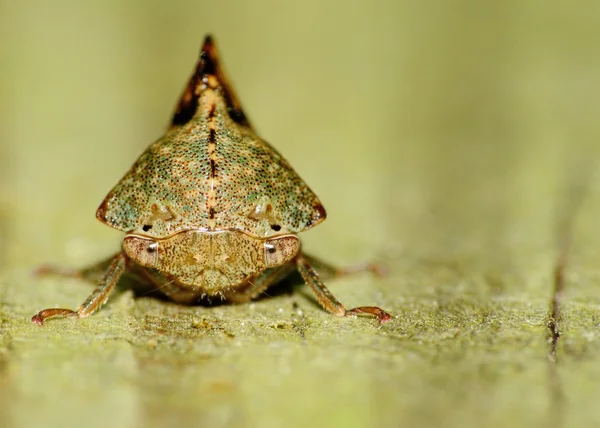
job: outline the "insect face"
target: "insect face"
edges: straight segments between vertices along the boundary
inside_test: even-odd
[[[136,263],[144,267],[156,269],[181,284],[192,287],[200,287],[207,290],[208,294],[215,294],[235,286],[246,279],[269,268],[280,266],[291,261],[300,251],[300,240],[294,235],[287,235],[266,239],[256,238],[239,231],[222,231],[210,232],[203,230],[190,230],[162,239],[154,239],[138,235],[129,235],[124,239],[123,248],[126,255]]]

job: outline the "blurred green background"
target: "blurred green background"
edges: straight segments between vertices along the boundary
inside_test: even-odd
[[[600,179],[598,175],[600,94],[599,11],[596,2],[502,1],[242,2],[162,1],[45,1],[1,2],[0,29],[0,393],[2,426],[150,427],[155,426],[348,426],[412,427],[593,426],[600,423],[599,315],[600,303]],[[28,319],[43,306],[77,306],[92,288],[75,280],[34,279],[29,275],[33,266],[48,261],[80,267],[116,251],[122,235],[94,220],[95,207],[146,146],[160,136],[196,60],[205,33],[214,35],[230,78],[259,134],[281,151],[324,202],[329,220],[303,236],[307,250],[341,266],[364,260],[384,260],[392,271],[383,279],[361,275],[329,283],[332,290],[347,305],[378,304],[397,316],[381,328],[368,319],[334,319],[313,304],[307,289],[248,305],[186,308],[122,292],[99,314],[85,321],[55,320],[38,329]],[[547,326],[553,267],[565,235],[572,236],[556,358],[550,358]]]

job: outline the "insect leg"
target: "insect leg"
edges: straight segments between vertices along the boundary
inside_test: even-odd
[[[65,316],[81,318],[89,316],[99,309],[104,304],[115,287],[119,279],[125,270],[126,260],[124,253],[118,253],[112,260],[104,276],[90,296],[75,311],[70,309],[60,308],[49,308],[41,311],[32,317],[31,321],[42,326],[46,319],[56,316]]]
[[[371,273],[378,277],[384,277],[388,274],[386,267],[378,263],[368,262],[356,264],[340,268],[333,266],[329,263],[307,254],[303,254],[303,256],[306,260],[318,273],[321,278],[326,279],[337,277],[341,277],[366,272]]]
[[[347,310],[342,303],[337,300],[324,284],[317,273],[301,253],[296,259],[296,264],[297,268],[304,280],[311,288],[315,294],[319,303],[329,312],[337,316],[346,316],[356,314],[364,314],[371,315],[377,318],[379,322],[385,322],[391,320],[392,316],[380,308],[371,306],[358,307]]]
[[[49,276],[56,276],[70,278],[82,279],[86,281],[97,283],[102,278],[103,274],[107,271],[115,256],[113,256],[82,269],[69,268],[50,264],[39,265],[33,272],[33,274],[38,277]]]

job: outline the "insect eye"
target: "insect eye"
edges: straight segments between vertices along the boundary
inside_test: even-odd
[[[296,236],[291,235],[279,237],[270,239],[269,241],[264,243],[264,249],[265,265],[269,268],[279,266],[291,261],[296,256],[300,250],[300,242]]]
[[[123,249],[127,256],[142,266],[155,268],[159,261],[159,242],[154,241],[136,236],[127,236],[123,241]]]

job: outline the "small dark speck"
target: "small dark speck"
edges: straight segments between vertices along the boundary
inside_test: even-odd
[[[271,229],[275,231],[279,231],[281,230],[281,226],[277,224],[274,224],[270,225]]]
[[[244,123],[246,120],[245,114],[241,110],[237,109],[230,108],[229,110],[229,114],[232,120],[237,123]]]
[[[142,227],[143,231],[150,231],[148,230],[152,229],[152,225],[145,225]]]

